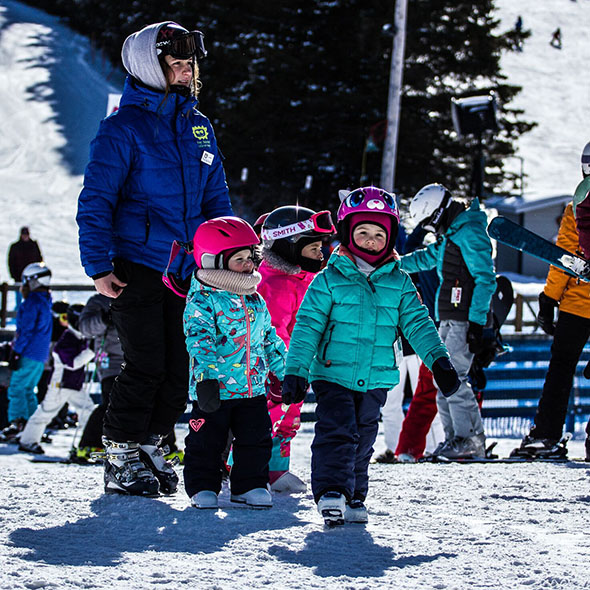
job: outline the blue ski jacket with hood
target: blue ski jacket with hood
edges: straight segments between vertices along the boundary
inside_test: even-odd
[[[147,27],[129,37],[123,46],[122,58],[129,75],[126,80],[119,109],[102,121],[97,135],[91,145],[89,162],[85,172],[83,189],[79,197],[77,218],[82,266],[90,277],[105,275],[113,270],[112,260],[118,257],[162,271],[166,268],[174,239],[190,243],[198,226],[207,219],[233,214],[221,158],[210,121],[197,110],[197,98],[172,92],[165,96],[166,81],[157,57],[155,45],[159,28],[168,23],[158,23]],[[182,251],[168,270],[182,280],[190,275],[195,266],[194,258]]]

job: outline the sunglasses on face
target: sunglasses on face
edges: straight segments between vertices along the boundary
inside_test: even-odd
[[[204,45],[204,34],[199,31],[192,31],[181,35],[174,39],[163,41],[156,43],[156,47],[159,53],[168,54],[177,59],[189,59],[194,56],[199,61],[208,55]]]

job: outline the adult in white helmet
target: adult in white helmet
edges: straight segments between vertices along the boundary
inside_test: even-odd
[[[450,459],[485,455],[485,436],[479,408],[467,376],[475,353],[481,351],[483,330],[487,321],[492,296],[496,287],[496,282],[491,243],[487,231],[487,217],[480,208],[478,199],[474,199],[468,207],[464,202],[454,199],[448,189],[439,183],[425,185],[410,202],[410,213],[414,221],[437,234],[438,238],[435,243],[402,257],[401,264],[403,269],[410,273],[436,268],[439,279],[439,285],[435,298],[436,320],[440,322],[439,332],[461,381],[461,386],[453,396],[446,398],[439,392],[437,396],[437,404],[445,433],[445,440],[434,453]]]

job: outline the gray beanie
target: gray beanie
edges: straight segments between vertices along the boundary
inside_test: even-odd
[[[165,25],[173,23],[170,21],[166,21],[149,25],[127,37],[122,48],[122,61],[124,66],[128,73],[139,80],[144,84],[154,89],[164,91],[166,88],[166,80],[157,56],[156,49],[156,42],[159,30]]]

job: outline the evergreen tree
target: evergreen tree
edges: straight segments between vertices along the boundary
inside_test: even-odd
[[[253,215],[293,201],[316,208],[337,208],[337,189],[379,182],[393,32],[393,3],[388,0],[311,0],[305,3],[293,0],[252,0],[246,4],[234,0],[205,2],[174,0],[164,6],[151,0],[122,5],[112,0],[56,0],[52,9],[68,16],[72,26],[92,36],[119,63],[123,38],[146,24],[170,19],[204,32],[209,55],[200,65],[203,88],[200,98],[203,112],[212,119],[221,149],[226,157],[225,166],[232,192],[242,194]],[[515,48],[514,30],[498,34],[493,0],[462,1],[410,0],[408,7],[407,39],[395,188],[408,199],[425,183],[437,181],[445,184],[457,194],[468,195],[475,138],[457,138],[451,122],[451,98],[493,92],[498,96],[500,131],[486,140],[487,161],[485,190],[492,193],[504,180],[503,163],[512,153],[515,140],[534,125],[522,120],[522,113],[508,105],[520,88],[508,84],[500,69],[501,52]],[[248,168],[248,183],[240,185],[241,169]],[[307,175],[314,177],[310,191],[303,190]],[[373,151],[365,151],[369,137]],[[41,5],[48,0],[30,0]]]

